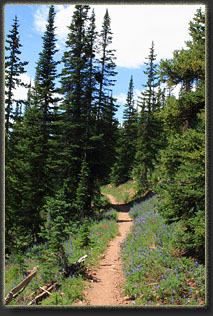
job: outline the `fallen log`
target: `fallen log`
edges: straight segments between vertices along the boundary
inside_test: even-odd
[[[10,291],[5,299],[5,305],[7,305],[11,302],[13,298],[21,293],[32,279],[36,274],[37,272],[37,268],[39,267],[34,267],[31,273],[19,284]],[[51,295],[50,291],[53,287],[57,285],[57,282],[55,282],[55,283],[48,287],[47,286],[39,287],[40,290],[42,290],[42,293],[41,293],[34,298],[28,305],[31,305],[46,294]],[[70,266],[69,271],[75,272],[79,267],[85,260],[85,259],[89,256],[85,255],[84,256],[80,258],[74,263]],[[35,292],[30,295],[32,296]],[[21,290],[21,291],[19,294],[18,292]]]
[[[53,287],[54,288],[57,284],[57,282],[55,282],[55,283],[51,285],[51,286],[46,289],[48,290],[43,289],[45,288],[40,287],[41,290],[43,290],[43,292],[35,297],[28,305],[31,305],[35,303],[36,304],[39,299],[40,299],[47,294],[50,295],[50,294],[53,295],[50,293],[50,289],[51,291]]]
[[[20,283],[10,291],[5,299],[5,305],[7,305],[11,302],[14,297],[14,295],[20,291],[21,290],[22,290],[21,292],[23,291],[25,287],[26,287],[36,274],[37,272],[37,268],[36,266],[33,270],[33,272],[28,276]]]
[[[84,256],[80,258],[75,262],[72,264],[71,265],[69,268],[70,271],[72,271],[79,267],[80,264],[83,263],[88,256],[86,255],[84,255]]]
[[[50,292],[58,283],[59,282],[55,282],[55,283],[48,287],[46,285],[38,288],[43,291],[43,292],[36,296],[28,305],[36,304],[38,300],[42,299],[45,295],[54,295]],[[80,268],[79,267],[85,260],[85,259],[89,256],[85,255],[84,256],[80,258],[69,267],[69,271],[68,275],[72,270],[72,272],[76,272],[75,271]]]
[[[70,272],[75,272],[79,270],[81,267],[81,263],[83,263],[88,256],[86,255],[84,255],[84,256],[80,258],[75,262],[70,265],[68,269],[68,271],[64,272],[66,273],[64,274],[69,276],[72,273]]]
[[[49,295],[53,296],[53,294],[51,293],[43,287],[40,287],[38,288],[45,292]]]
[[[78,259],[74,264],[77,265],[85,261],[85,259],[89,256],[85,255],[84,256]]]

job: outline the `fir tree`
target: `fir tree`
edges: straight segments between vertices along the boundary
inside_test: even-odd
[[[98,104],[97,117],[99,121],[99,119],[102,112],[102,107],[105,102],[105,93],[106,91],[108,96],[108,92],[114,84],[115,80],[112,78],[118,73],[114,70],[116,66],[114,60],[116,59],[114,55],[115,50],[111,49],[110,46],[112,43],[112,34],[110,25],[111,21],[109,16],[108,9],[107,9],[105,14],[101,32],[100,35],[100,39],[99,43],[100,47],[100,57],[99,61],[100,65],[100,72],[96,75],[96,79],[99,83],[99,91]]]
[[[118,185],[123,183],[131,179],[132,175],[132,169],[134,165],[134,161],[136,152],[137,130],[137,111],[134,107],[133,83],[132,76],[129,83],[129,87],[123,116],[124,121],[123,126],[120,130],[120,134],[118,142],[116,149],[116,161],[112,169],[111,176],[111,180],[114,184]]]
[[[133,92],[133,77],[131,77],[129,84],[129,90],[128,90],[126,102],[125,107],[123,114],[123,118],[124,136],[126,140],[126,148],[128,148],[127,156],[126,158],[126,162],[129,167],[128,168],[128,172],[127,172],[129,179],[131,176],[131,172],[134,164],[134,160],[136,152],[136,144],[137,126],[138,114],[136,109],[135,108],[135,102]]]
[[[36,70],[35,85],[33,93],[33,97],[31,97],[33,104],[37,109],[38,116],[33,124],[37,126],[37,138],[36,140],[40,147],[39,152],[36,153],[38,161],[37,160],[38,172],[37,177],[41,183],[40,188],[40,193],[43,187],[43,197],[54,192],[54,185],[53,178],[56,178],[56,167],[54,163],[55,155],[57,156],[57,150],[54,146],[53,138],[55,138],[57,134],[56,126],[58,105],[59,98],[56,97],[57,89],[55,85],[56,78],[58,77],[57,72],[57,66],[60,62],[55,60],[55,55],[58,51],[56,48],[56,44],[54,20],[55,15],[54,6],[50,6],[46,30],[42,38],[43,40],[43,47],[42,51],[39,55],[39,59],[37,63]]]
[[[30,199],[32,205],[31,209],[35,215],[32,225],[33,235],[37,238],[42,223],[41,214],[41,209],[45,203],[45,199],[49,196],[53,196],[56,189],[57,173],[56,174],[55,159],[56,151],[53,147],[52,138],[55,134],[55,126],[57,103],[59,99],[55,97],[57,90],[55,86],[55,81],[57,77],[57,69],[56,69],[58,62],[54,60],[57,51],[56,44],[54,21],[55,14],[54,10],[54,6],[50,6],[46,29],[42,38],[43,40],[43,47],[38,60],[36,68],[35,86],[33,90],[31,98],[32,106],[27,109],[25,117],[25,125],[33,124],[33,126],[25,130],[28,147],[26,151],[28,154],[28,160],[30,167],[30,181],[29,186],[31,194]]]
[[[64,242],[68,239],[70,231],[69,229],[70,225],[70,210],[72,206],[65,201],[64,190],[60,189],[54,197],[50,197],[47,201],[43,208],[44,213],[46,217],[45,225],[42,229],[40,235],[43,240],[48,240],[48,255],[47,259],[52,262],[53,265],[58,265],[59,271],[65,273],[66,275],[69,273],[69,269],[68,258],[64,248]],[[45,269],[44,273],[49,270],[49,263],[47,264],[42,263]]]
[[[98,146],[99,147],[96,154],[98,159],[101,163],[98,169],[99,171],[99,178],[102,182],[110,180],[108,176],[111,168],[115,160],[115,148],[117,136],[117,128],[118,124],[115,119],[114,116],[117,110],[116,101],[112,96],[112,88],[115,82],[114,78],[117,73],[115,70],[116,65],[115,64],[116,57],[114,55],[115,50],[111,48],[112,41],[111,20],[109,14],[107,9],[104,18],[102,28],[99,37],[99,58],[98,62],[99,66],[99,71],[96,75],[96,79],[99,85],[98,89],[97,108],[96,133],[100,140]]]
[[[139,116],[138,130],[138,134],[136,158],[135,167],[132,174],[136,177],[139,191],[148,188],[149,184],[148,181],[148,177],[152,172],[154,168],[154,163],[159,147],[160,127],[160,123],[156,116],[156,112],[159,111],[160,107],[157,96],[158,94],[157,87],[159,87],[159,78],[157,68],[157,64],[153,63],[156,59],[156,55],[154,53],[154,44],[152,41],[152,44],[146,65],[146,69],[144,72],[147,76],[147,82],[144,86],[145,90],[141,92],[138,104],[141,109]]]
[[[13,235],[15,231],[19,236],[23,236],[25,231],[24,224],[24,214],[23,210],[17,210],[17,205],[21,205],[26,183],[26,174],[22,177],[19,176],[26,169],[26,165],[23,160],[23,153],[19,147],[19,142],[22,136],[19,130],[22,124],[22,114],[21,107],[24,100],[16,100],[14,96],[14,91],[20,86],[27,86],[21,81],[20,76],[25,72],[24,67],[29,63],[20,61],[21,49],[22,45],[20,43],[19,31],[18,30],[19,26],[17,16],[15,16],[13,25],[9,35],[7,35],[6,43],[8,44],[5,48],[8,53],[5,58],[5,84],[6,88],[5,111],[5,128],[6,132],[5,137],[5,157],[6,155],[5,164],[6,175],[5,182],[5,215],[6,251],[11,251],[12,248],[17,246],[17,243],[12,241],[17,238]]]
[[[76,5],[71,24],[69,28],[70,32],[66,43],[66,50],[64,53],[62,60],[64,64],[61,76],[61,91],[64,95],[64,100],[61,107],[61,128],[63,131],[61,137],[61,141],[63,145],[62,153],[63,167],[63,180],[66,184],[67,192],[66,192],[68,200],[73,202],[76,198],[76,192],[78,185],[78,177],[81,167],[82,160],[87,158],[88,140],[90,137],[90,126],[92,99],[93,92],[92,89],[94,74],[93,73],[93,64],[92,66],[94,51],[94,39],[95,35],[94,30],[94,15],[90,27],[89,34],[90,38],[89,45],[87,36],[88,34],[87,29],[89,18],[88,16],[89,6],[85,5]]]
[[[19,55],[21,54],[20,48],[23,46],[20,43],[19,31],[18,30],[19,25],[17,16],[15,16],[13,25],[9,35],[7,35],[6,43],[9,45],[4,48],[10,53],[4,58],[6,59],[5,64],[5,85],[6,87],[5,114],[6,121],[5,126],[6,133],[8,134],[11,126],[11,119],[13,119],[13,106],[15,101],[18,101],[14,99],[14,91],[17,87],[22,86],[27,86],[20,80],[20,75],[26,72],[23,68],[29,63],[25,61],[21,62]]]
[[[16,185],[13,189],[13,195],[11,198],[11,188],[9,188],[9,178],[7,182],[7,195],[8,209],[10,209],[17,231],[20,231],[18,238],[26,238],[31,242],[35,242],[39,240],[39,234],[41,225],[44,221],[41,217],[41,211],[47,196],[52,195],[55,189],[54,185],[56,180],[52,181],[55,176],[52,171],[54,167],[53,159],[54,153],[51,147],[51,138],[54,133],[52,126],[54,119],[54,107],[57,100],[54,96],[56,90],[54,85],[54,81],[56,77],[56,68],[57,62],[53,61],[53,57],[56,52],[55,46],[54,23],[54,9],[51,5],[49,12],[49,16],[47,26],[43,38],[43,50],[40,55],[36,70],[36,83],[34,89],[29,88],[24,115],[21,120],[17,120],[13,125],[13,131],[10,138],[10,145],[13,146],[13,152],[10,159],[12,164],[8,169],[8,175],[12,173],[14,179],[13,181]],[[25,229],[26,224],[28,228],[27,233]],[[10,217],[8,213],[8,221]]]
[[[90,172],[88,168],[87,164],[85,160],[82,161],[81,170],[79,174],[79,182],[76,194],[76,207],[80,218],[82,219],[87,215],[90,210],[91,206],[91,202],[90,182]]]

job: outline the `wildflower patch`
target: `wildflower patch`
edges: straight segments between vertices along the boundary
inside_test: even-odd
[[[205,305],[205,267],[192,258],[188,258],[179,255],[178,249],[176,249],[176,242],[181,232],[181,227],[180,223],[175,223],[167,225],[162,217],[156,211],[156,207],[158,202],[157,195],[142,203],[135,205],[130,211],[130,216],[135,220],[131,232],[121,246],[122,259],[124,263],[123,268],[126,280],[125,287],[125,293],[131,297],[133,304],[138,305]]]

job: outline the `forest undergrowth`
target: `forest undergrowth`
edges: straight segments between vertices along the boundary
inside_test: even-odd
[[[80,226],[74,223],[70,229],[70,238],[63,244],[68,261],[69,267],[80,258],[86,255],[88,255],[80,271],[72,272],[66,277],[64,271],[60,269],[55,260],[57,254],[51,253],[48,241],[43,244],[35,245],[22,254],[15,255],[5,262],[5,297],[9,291],[20,283],[34,267],[38,267],[38,272],[24,291],[11,301],[9,305],[29,305],[35,296],[41,292],[39,288],[48,284],[55,284],[52,293],[44,299],[40,301],[35,300],[32,305],[72,305],[77,299],[82,299],[84,283],[89,277],[89,269],[99,264],[100,255],[105,251],[110,240],[118,234],[118,227],[116,222],[117,216],[117,212],[111,209],[101,213],[99,218],[89,219],[86,226],[83,224]]]
[[[180,223],[166,224],[164,219],[157,211],[160,202],[156,194],[140,203],[134,204],[129,213],[133,219],[134,223],[130,233],[121,245],[121,256],[123,263],[123,270],[125,278],[124,291],[131,299],[133,305],[149,306],[168,305],[205,305],[205,266],[194,258],[186,255],[181,249],[181,238],[183,231]],[[5,295],[25,277],[28,271],[38,266],[38,273],[25,290],[12,301],[9,305],[28,305],[32,300],[32,293],[38,293],[39,287],[52,282],[58,282],[49,296],[41,301],[35,301],[32,305],[71,305],[78,300],[84,300],[83,291],[85,283],[89,278],[89,271],[98,266],[101,255],[105,251],[110,240],[118,234],[117,217],[117,212],[109,207],[108,211],[102,212],[98,218],[88,221],[86,226],[74,224],[70,228],[70,238],[63,245],[70,265],[84,255],[88,256],[80,273],[71,273],[68,277],[64,277],[64,271],[59,269],[54,263],[53,256],[50,252],[48,243],[34,246],[26,251],[22,256],[15,256],[6,262],[5,271]],[[127,183],[118,187],[110,185],[103,187],[108,194],[113,194],[117,198],[124,196],[131,183]]]

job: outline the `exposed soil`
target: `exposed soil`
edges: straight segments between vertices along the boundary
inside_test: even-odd
[[[129,209],[129,206],[121,203],[118,203],[112,195],[106,194],[106,195],[110,200],[111,204],[117,205],[118,213],[118,223],[120,235],[115,237],[109,244],[107,249],[104,254],[100,262],[100,266],[92,271],[91,270],[92,279],[89,285],[86,286],[84,290],[85,301],[79,301],[73,305],[101,306],[106,306],[131,305],[131,300],[126,296],[124,296],[123,289],[122,285],[124,281],[124,276],[122,270],[122,262],[120,256],[120,244],[126,237],[129,232],[132,225],[132,221],[128,213]]]

